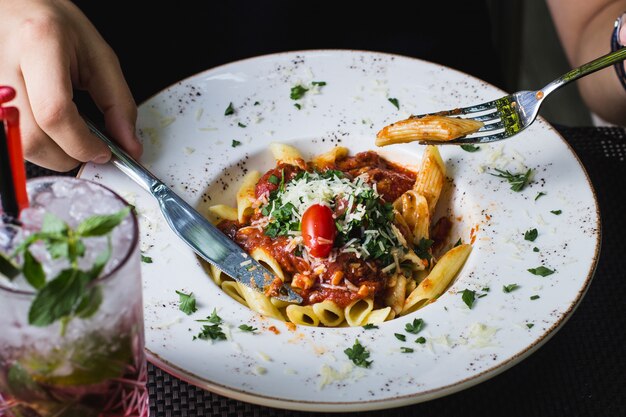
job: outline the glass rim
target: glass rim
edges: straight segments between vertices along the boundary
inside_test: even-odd
[[[89,285],[96,285],[107,281],[124,266],[126,265],[132,254],[139,243],[139,226],[137,216],[132,208],[130,212],[133,228],[133,236],[127,252],[117,265],[110,271],[106,274],[93,280]],[[127,206],[133,207],[129,202],[109,187],[95,181],[72,176],[52,175],[46,175],[28,179],[27,183],[47,180],[52,181],[58,179],[91,183],[108,191],[117,199]],[[0,292],[4,291],[9,293],[34,297],[38,294],[34,291],[6,287],[0,280]]]

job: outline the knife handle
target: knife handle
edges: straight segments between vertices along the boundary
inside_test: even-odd
[[[96,127],[96,125],[83,114],[83,118],[91,132],[104,142],[110,149],[113,155],[111,162],[119,169],[127,175],[143,188],[154,195],[157,190],[163,187],[163,183],[146,168],[129,155],[122,149],[111,139]]]

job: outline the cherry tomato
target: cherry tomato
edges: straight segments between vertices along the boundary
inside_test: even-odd
[[[336,234],[336,229],[332,211],[329,207],[319,204],[314,204],[305,211],[302,217],[301,228],[303,240],[306,247],[311,255],[319,258],[328,256],[332,248]]]

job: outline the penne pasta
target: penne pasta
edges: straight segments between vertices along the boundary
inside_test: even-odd
[[[463,244],[451,249],[442,256],[425,279],[412,291],[405,301],[401,314],[405,315],[416,310],[433,301],[444,292],[465,262],[471,251],[471,245],[467,244]]]
[[[213,205],[208,208],[210,214],[214,216],[219,220],[237,221],[239,217],[238,209],[233,207],[222,204]]]
[[[258,247],[253,249],[250,255],[254,259],[260,263],[276,276],[285,282],[285,276],[283,272],[282,268],[278,262],[264,247]]]
[[[255,195],[255,186],[260,177],[260,173],[257,171],[252,171],[245,175],[242,183],[236,195],[237,207],[237,220],[241,223],[245,222],[248,217],[252,214],[253,210],[252,206],[256,198]]]
[[[259,314],[300,325],[334,327],[361,326],[367,323],[379,324],[411,312],[433,301],[447,289],[469,254],[471,246],[462,245],[452,249],[438,260],[432,256],[430,235],[438,230],[436,240],[446,239],[446,229],[433,229],[432,217],[445,183],[445,166],[437,147],[426,146],[419,172],[411,174],[370,151],[350,158],[347,148],[337,146],[306,163],[297,149],[289,145],[273,143],[270,148],[277,165],[262,175],[255,170],[246,175],[236,195],[237,207],[220,204],[209,207],[209,214],[220,220],[216,226],[233,238],[251,257],[302,296],[304,302],[300,305],[278,300],[274,287],[264,294],[238,283],[213,266],[207,268],[213,280],[230,296]],[[262,198],[254,199],[258,190]],[[320,205],[312,212],[308,209]]]
[[[294,147],[286,144],[273,142],[269,146],[271,152],[278,163],[282,163],[291,165],[300,166],[303,164],[303,160],[302,156],[298,150]]]
[[[238,282],[239,292],[241,294],[249,308],[262,315],[284,321],[284,317],[277,307],[272,304],[269,298],[263,294]]]
[[[445,166],[437,147],[431,145],[426,147],[420,168],[418,172],[415,184],[413,188],[417,193],[424,196],[427,201],[430,215],[432,215],[441,193],[444,184],[446,172]]]
[[[377,134],[375,145],[380,146],[385,146],[400,143],[405,143],[422,140],[431,140],[446,141],[462,137],[475,132],[485,125],[484,123],[471,119],[467,119],[456,117],[433,115],[429,115],[420,118],[414,117],[399,121],[384,127]]]
[[[346,322],[347,322],[349,326],[359,326],[365,323],[367,317],[373,309],[374,305],[373,299],[369,298],[362,299],[358,299],[349,304],[344,310]]]
[[[286,314],[290,321],[296,324],[302,325],[313,326],[318,326],[320,322],[319,318],[315,313],[313,307],[309,305],[305,306],[291,305],[286,308]]]
[[[340,325],[345,319],[345,314],[343,309],[336,305],[333,301],[329,300],[324,300],[323,302],[317,303],[312,306],[314,312],[319,319],[321,323],[328,327],[335,327]]]

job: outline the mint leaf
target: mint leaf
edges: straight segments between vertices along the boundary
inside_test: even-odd
[[[82,296],[77,307],[75,311],[75,315],[83,319],[87,319],[95,314],[99,308],[102,302],[103,298],[102,288],[98,284],[92,288]]]
[[[91,269],[88,273],[89,279],[92,280],[96,279],[102,272],[106,264],[110,258],[112,253],[112,243],[109,235],[107,241],[107,246],[105,250],[97,256]]]
[[[116,213],[108,215],[97,215],[89,217],[79,224],[76,230],[76,234],[82,237],[87,237],[102,236],[112,231],[130,212],[131,209],[128,205]]]
[[[25,250],[24,257],[23,274],[27,281],[33,288],[37,289],[41,289],[45,285],[46,279],[42,264],[33,256],[30,250]]]
[[[45,284],[37,293],[31,305],[29,312],[29,324],[41,327],[49,325],[55,321],[62,318],[71,316],[82,295],[84,288],[84,281],[79,270],[67,269],[62,271],[57,277]]]
[[[44,215],[41,229],[41,233],[48,234],[58,234],[62,235],[67,234],[68,229],[68,225],[64,221],[53,214],[48,212],[47,211]]]

